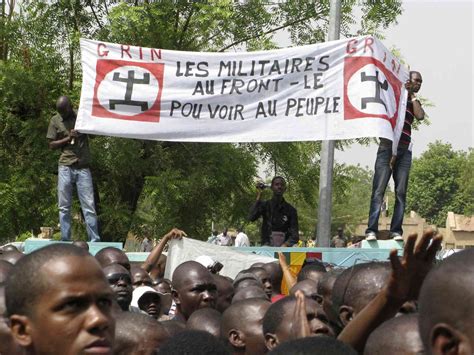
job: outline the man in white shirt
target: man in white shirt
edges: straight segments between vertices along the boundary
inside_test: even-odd
[[[247,235],[244,233],[242,228],[237,229],[238,233],[235,239],[235,246],[238,247],[249,247],[250,245],[250,243]]]

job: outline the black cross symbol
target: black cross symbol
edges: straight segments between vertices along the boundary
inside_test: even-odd
[[[144,73],[142,79],[135,79],[135,70],[128,70],[128,78],[121,78],[119,72],[115,72],[113,77],[113,81],[123,82],[127,83],[126,88],[125,96],[124,100],[109,100],[109,105],[111,110],[114,110],[117,105],[140,106],[142,112],[148,110],[148,101],[137,101],[131,99],[134,84],[150,84],[150,73]]]
[[[362,109],[366,109],[367,105],[367,103],[377,103],[381,104],[387,109],[385,102],[382,100],[380,95],[381,93],[381,89],[385,90],[386,92],[388,89],[388,84],[387,80],[384,80],[384,82],[380,82],[378,78],[379,77],[379,73],[377,70],[375,76],[366,75],[365,71],[361,73],[361,81],[363,82],[368,81],[372,81],[376,83],[375,88],[375,95],[374,97],[370,97],[362,98],[361,101],[361,105]]]

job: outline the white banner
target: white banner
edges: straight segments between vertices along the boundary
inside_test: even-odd
[[[242,270],[248,268],[253,264],[258,262],[269,263],[277,260],[270,257],[237,251],[229,247],[219,246],[189,238],[183,238],[179,240],[175,239],[170,241],[165,270],[165,278],[171,279],[173,273],[177,266],[186,261],[192,260],[196,260],[197,257],[205,255],[223,264],[223,267],[219,274],[233,278]]]
[[[365,137],[383,137],[398,142],[404,119],[407,95],[404,85],[409,76],[407,70],[375,37],[367,36],[305,46],[258,52],[209,53],[163,50],[100,42],[81,39],[83,78],[80,107],[75,128],[85,133],[154,140],[192,142],[247,142],[308,141]]]

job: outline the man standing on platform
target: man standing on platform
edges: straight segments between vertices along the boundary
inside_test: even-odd
[[[412,155],[411,130],[414,119],[420,120],[424,119],[425,113],[419,100],[416,94],[421,89],[422,77],[420,73],[415,71],[410,71],[410,79],[406,82],[405,87],[408,91],[408,100],[406,108],[405,121],[397,149],[397,155],[392,157],[392,141],[380,137],[380,144],[378,149],[374,175],[368,223],[368,227],[366,230],[366,240],[377,240],[378,224],[379,218],[384,195],[390,176],[393,175],[395,187],[395,201],[394,210],[390,226],[390,236],[395,240],[403,240],[402,236],[403,232],[402,228],[408,183],[409,173],[411,167]]]
[[[87,233],[90,241],[95,242],[100,241],[98,230],[98,222],[95,208],[92,178],[89,168],[90,154],[88,140],[88,136],[80,133],[74,129],[76,118],[76,113],[73,109],[70,100],[67,96],[61,96],[57,101],[56,106],[58,114],[52,117],[48,129],[47,135],[50,149],[61,149],[61,154],[59,159],[58,174],[58,195],[59,217],[61,233],[61,240],[66,241],[71,240],[71,211],[73,188],[75,186],[77,191],[86,224]]]
[[[272,179],[271,187],[273,194],[272,199],[265,201],[261,201],[261,194],[266,185],[260,184],[257,185],[257,199],[250,212],[249,221],[256,221],[261,215],[263,220],[261,228],[261,245],[280,247],[292,246],[298,242],[299,238],[298,221],[297,210],[284,200],[283,195],[286,190],[286,183],[283,177],[277,176]]]

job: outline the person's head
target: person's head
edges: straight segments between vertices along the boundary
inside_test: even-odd
[[[169,335],[164,326],[152,318],[144,314],[129,312],[121,312],[116,315],[116,325],[115,336],[114,355],[127,355],[134,354],[149,355],[156,354],[156,352],[165,341],[169,339]]]
[[[57,112],[61,115],[61,117],[65,118],[69,117],[73,110],[71,102],[68,96],[62,96],[60,97],[59,97],[56,103],[56,108]]]
[[[418,314],[412,314],[410,315],[404,315],[390,319],[383,323],[370,334],[364,349],[364,355],[376,355],[380,354],[389,355],[396,355],[400,354],[409,355],[414,355],[424,353],[422,344],[418,328]]]
[[[266,270],[262,267],[252,267],[247,270],[248,272],[253,274],[260,280],[263,285],[263,288],[268,297],[271,298],[272,294],[272,286],[270,277]]]
[[[292,296],[288,296],[272,304],[265,315],[263,321],[263,330],[266,346],[268,350],[272,350],[282,343],[291,339],[291,331],[293,322],[294,312],[296,305],[296,298]],[[328,320],[321,306],[316,302],[309,298],[305,298],[307,320],[309,324],[312,336],[325,335],[333,337],[335,336],[333,329],[328,324]]]
[[[24,254],[17,250],[9,250],[7,251],[2,252],[4,253],[0,253],[0,260],[3,260],[8,262],[13,265],[15,265],[23,256],[24,258]]]
[[[171,293],[172,288],[171,283],[172,282],[168,279],[163,279],[160,279],[155,282],[153,282],[153,287],[160,293],[166,294],[167,293]]]
[[[345,327],[352,318],[356,316],[382,289],[388,281],[391,270],[391,265],[387,262],[368,262],[370,263],[357,264],[343,271],[337,278],[334,284],[332,295],[333,306],[338,315],[340,326]]]
[[[271,184],[271,189],[274,195],[277,196],[282,196],[286,190],[286,182],[284,178],[280,176],[276,176],[272,179]]]
[[[419,326],[421,338],[428,354],[474,354],[474,283],[473,279],[474,271],[474,249],[465,249],[447,258],[438,266],[433,269],[427,276],[422,286],[419,298]]]
[[[343,237],[343,229],[342,227],[338,227],[337,230],[337,234],[339,237]]]
[[[153,285],[153,288],[161,294],[168,295],[172,296],[171,295],[171,281],[167,279],[160,279],[157,283]],[[172,297],[166,297],[162,299],[162,313],[168,315],[170,309],[172,305]]]
[[[187,329],[194,330],[199,330],[204,331],[220,339],[220,332],[221,320],[222,316],[221,313],[214,309],[210,308],[204,308],[196,311],[190,316],[186,323]]]
[[[133,296],[132,300],[131,305],[138,308],[146,313],[153,318],[157,319],[163,314],[162,309],[162,299],[166,296],[161,294],[160,294],[153,288],[149,286],[140,286],[133,290]]]
[[[413,92],[417,93],[420,89],[423,81],[422,78],[421,74],[417,71],[410,71],[410,82],[413,89]]]
[[[234,288],[232,282],[229,278],[219,275],[212,275],[217,288],[216,310],[222,313],[229,307],[232,301],[234,294]]]
[[[332,299],[332,291],[336,280],[338,276],[342,273],[343,269],[334,269],[324,274],[318,283],[317,292],[323,299],[323,308],[328,318],[332,324],[339,324],[339,320],[338,313],[334,309]]]
[[[174,270],[172,278],[172,295],[177,307],[176,310],[177,314],[187,320],[192,313],[198,309],[209,307],[215,308],[217,293],[217,288],[210,272],[202,265],[194,261],[188,261],[181,264]]]
[[[281,268],[278,262],[269,262],[271,263],[267,263],[262,266],[267,272],[270,277],[272,285],[273,295],[276,295],[281,294],[281,286],[283,277],[283,273]]]
[[[6,280],[8,276],[13,268],[13,265],[10,263],[4,260],[0,260],[0,285],[2,285]]]
[[[250,273],[246,270],[244,270],[239,273],[235,278],[233,282],[234,290],[235,294],[241,290],[251,286],[255,286],[259,287],[263,289],[263,285],[261,281],[252,273]]]
[[[132,306],[137,307],[153,318],[158,319],[163,313],[163,304],[168,303],[164,301],[167,297],[169,299],[172,297],[169,294],[165,295],[157,292],[153,287],[147,286],[140,286],[133,290]]]
[[[325,267],[322,263],[317,261],[313,261],[313,262],[307,264],[302,268],[297,277],[297,282],[302,281],[308,279],[310,279],[318,283],[322,276],[327,272]]]
[[[239,290],[234,296],[232,300],[232,304],[246,299],[257,298],[265,300],[271,300],[262,288],[258,286],[249,286]]]
[[[293,296],[297,293],[295,292],[299,290],[305,295],[303,296],[310,298],[320,304],[322,304],[322,296],[319,295],[317,291],[318,285],[316,282],[310,279],[307,279],[296,283],[290,290],[290,295]]]
[[[130,262],[127,256],[123,251],[113,247],[105,247],[96,253],[95,257],[103,268],[111,264],[118,264],[122,266],[129,271],[131,270]]]
[[[207,332],[195,330],[186,330],[179,333],[169,340],[160,348],[159,355],[187,354],[200,355],[229,355],[230,353],[223,343],[215,337]]]
[[[89,246],[87,242],[85,241],[80,240],[78,241],[73,241],[72,244],[73,245],[86,250],[89,251]]]
[[[105,276],[115,295],[115,298],[118,304],[123,311],[128,311],[132,298],[132,292],[133,290],[131,282],[131,277],[129,271],[122,266],[118,264],[110,264],[103,269]]]
[[[7,315],[10,321],[12,334],[16,342],[29,352],[39,354],[81,354],[94,351],[111,352],[114,339],[115,320],[111,312],[114,295],[99,264],[87,251],[68,244],[58,243],[36,250],[19,260],[6,282],[5,289]]]
[[[151,287],[152,286],[152,282],[151,278],[147,272],[143,269],[140,267],[135,265],[131,267],[131,271],[132,285],[134,289],[140,286],[147,286]]]
[[[234,303],[223,313],[221,324],[221,337],[228,342],[232,348],[234,353],[259,354],[266,352],[265,342],[262,327],[263,318],[270,305],[270,301],[259,299],[248,299]]]
[[[5,286],[0,284],[0,354],[4,354],[15,355],[24,353],[21,348],[15,343],[10,330],[7,319],[5,316],[6,309],[5,298]]]
[[[267,354],[276,355],[356,355],[357,353],[353,348],[339,340],[329,337],[307,337],[286,342],[276,348]]]

